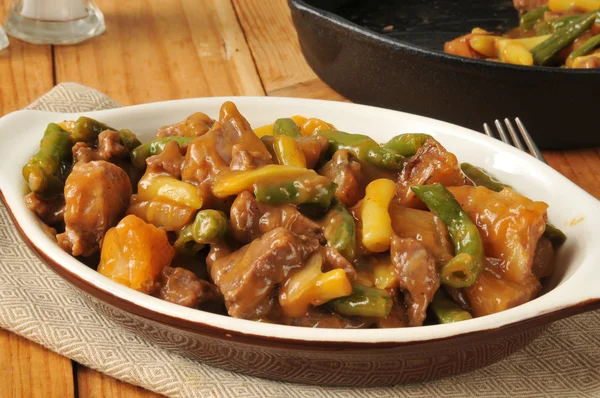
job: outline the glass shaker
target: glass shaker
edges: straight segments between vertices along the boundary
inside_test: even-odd
[[[0,51],[6,48],[9,44],[8,38],[2,26],[0,24]]]
[[[13,0],[11,8],[6,16],[5,25],[8,34],[28,42],[38,44],[71,44],[80,42],[104,32],[105,27],[103,15],[95,4],[93,0]]]

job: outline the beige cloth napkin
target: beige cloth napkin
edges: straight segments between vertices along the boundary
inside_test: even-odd
[[[600,397],[600,310],[553,323],[544,334],[523,350],[500,362],[478,371],[424,384],[416,384],[384,388],[333,388],[284,383],[243,376],[190,360],[158,347],[136,331],[139,327],[125,328],[126,322],[117,323],[106,315],[106,308],[69,285],[42,263],[25,244],[14,227],[4,206],[0,205],[0,326],[87,366],[124,381],[173,397],[216,397],[406,397]],[[63,83],[27,107],[47,111],[80,112],[121,106],[96,90],[72,83]],[[140,319],[136,317],[130,324],[139,326]]]

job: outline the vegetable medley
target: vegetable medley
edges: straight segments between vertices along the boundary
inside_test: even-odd
[[[253,130],[232,102],[223,103],[218,120],[197,112],[181,122],[158,129],[156,140],[142,145],[131,130],[120,130],[86,117],[47,126],[38,151],[22,169],[31,192],[24,197],[27,205],[41,220],[47,232],[67,251],[104,275],[128,287],[177,304],[251,320],[301,326],[338,328],[397,327],[454,322],[507,310],[537,297],[543,278],[552,274],[555,250],[566,237],[547,222],[547,204],[527,198],[475,166],[459,163],[456,157],[428,134],[402,134],[381,145],[368,136],[339,131],[331,124],[318,119],[293,116]]]
[[[559,66],[570,68],[600,68],[600,0],[513,0],[521,15],[519,27],[502,35],[476,28],[470,33],[446,43],[444,49],[446,53],[472,58],[485,59],[519,65]]]

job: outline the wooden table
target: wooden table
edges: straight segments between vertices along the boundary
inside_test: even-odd
[[[183,98],[226,95],[262,95],[303,97],[345,100],[313,74],[301,54],[285,0],[188,0],[172,1],[128,0],[125,7],[122,0],[97,0],[98,5],[105,13],[107,29],[104,35],[75,46],[35,46],[13,39],[9,51],[0,54],[0,115],[22,108],[61,82],[74,81],[96,88],[125,105]],[[82,366],[11,333],[0,330],[0,397],[22,396],[33,397],[149,397],[158,395],[116,380]],[[546,156],[550,165],[596,197],[600,199],[600,148],[595,150],[547,152]],[[0,0],[0,17],[5,16],[10,0]]]

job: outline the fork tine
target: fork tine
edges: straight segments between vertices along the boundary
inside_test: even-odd
[[[513,145],[512,142],[508,136],[499,120],[495,120],[495,124],[500,136],[501,140],[502,141],[512,146]]]
[[[518,117],[515,120],[515,121],[520,132],[522,137],[530,151],[536,158],[546,163],[547,163],[543,155],[535,143],[525,127]]]
[[[504,122],[508,129],[511,137],[514,143],[514,146],[523,151],[526,151],[526,149],[519,138],[511,122],[508,118],[504,118]]]
[[[494,138],[494,136],[493,132],[490,127],[487,123],[484,123],[483,125],[485,134],[490,137],[493,138]]]

